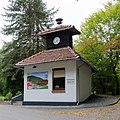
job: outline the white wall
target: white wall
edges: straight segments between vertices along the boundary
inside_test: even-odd
[[[91,77],[92,73],[91,68],[86,65],[87,64],[80,62],[82,63],[77,64],[78,67],[77,68],[78,72],[77,76],[78,78],[77,82],[77,86],[79,86],[81,87],[77,89],[78,91],[77,90],[78,96],[77,98],[79,102],[82,102],[90,96],[91,92]]]
[[[34,101],[41,102],[39,101],[44,102],[74,102],[78,101],[76,99],[76,61],[74,60],[67,60],[69,61],[54,62],[41,64],[37,65],[37,68],[31,68],[34,66],[25,66],[24,69],[24,101],[30,101],[32,102]],[[48,89],[44,89],[30,90],[27,89],[27,73],[38,72],[45,72],[47,71],[48,73]],[[57,68],[64,68],[65,66],[65,93],[52,93],[52,69]]]

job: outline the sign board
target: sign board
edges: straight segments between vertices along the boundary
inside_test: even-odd
[[[74,84],[75,83],[75,79],[67,79],[67,84]]]

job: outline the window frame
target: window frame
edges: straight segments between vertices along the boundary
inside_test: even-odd
[[[65,77],[66,79],[65,72],[65,68],[53,68],[52,71],[52,93],[65,93],[65,87],[66,89],[65,84]],[[63,78],[64,78],[64,89],[56,89],[55,91],[54,86],[54,71],[57,70],[55,71],[60,70],[64,70],[64,77],[60,77]],[[59,76],[58,78],[60,78]]]

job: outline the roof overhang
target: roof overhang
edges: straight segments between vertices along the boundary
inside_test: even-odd
[[[69,30],[70,34],[73,35],[81,34],[74,26],[70,25],[62,25],[58,26],[54,28],[49,29],[45,31],[39,33],[40,36],[44,38],[46,38],[47,35],[57,32],[65,31]]]

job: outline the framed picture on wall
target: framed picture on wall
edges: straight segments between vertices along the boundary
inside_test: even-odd
[[[35,89],[48,89],[48,72],[34,72],[32,73],[27,73],[27,88],[28,90]]]

